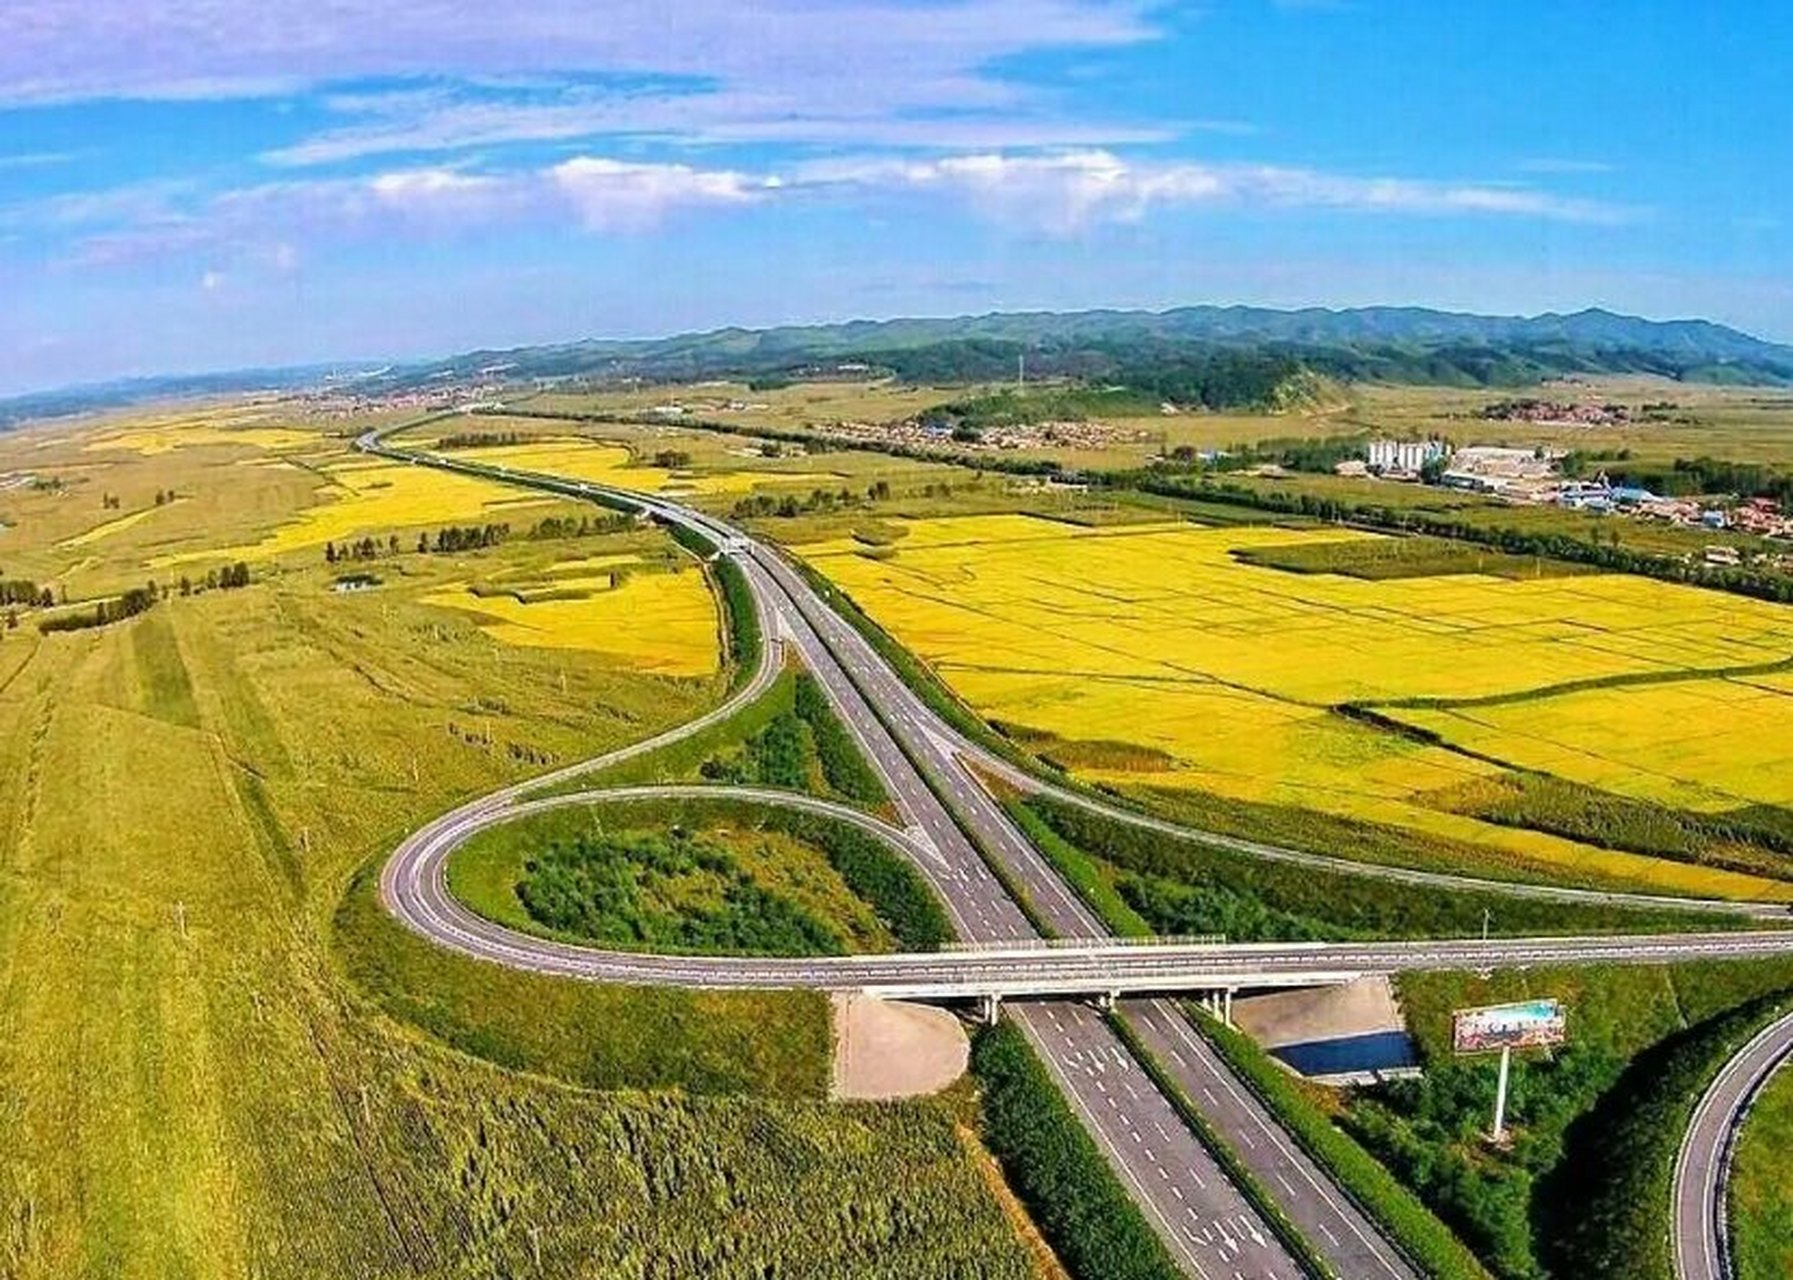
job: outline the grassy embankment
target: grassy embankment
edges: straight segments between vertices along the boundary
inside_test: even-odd
[[[1514,936],[1741,927],[1736,918],[1664,909],[1643,910],[1538,900],[1496,893],[1419,893],[1397,883],[1256,858],[1224,847],[1142,828],[1046,797],[1010,797],[1009,807],[1071,884],[1121,933],[1224,934],[1232,941],[1457,937],[1479,933],[1485,920],[1494,932]]]
[[[805,997],[721,997],[563,985],[461,960],[423,945],[347,888],[412,826],[551,760],[574,759],[690,717],[718,695],[716,683],[639,675],[583,653],[498,646],[470,623],[411,599],[455,570],[457,558],[405,557],[386,589],[334,596],[318,548],[302,549],[240,591],[166,600],[135,621],[67,636],[0,633],[0,1065],[1,1272],[24,1279],[89,1275],[470,1276],[623,1272],[753,1277],[798,1258],[825,1275],[1023,1276],[1028,1264],[950,1109],[933,1101],[870,1108],[824,1105],[826,1014]],[[151,533],[184,550],[254,536],[321,484],[314,470],[237,465],[242,449],[212,447],[207,467],[182,447],[140,464],[191,469],[202,497],[66,553],[36,540],[63,536],[51,522],[8,530],[16,552],[62,574],[80,556],[119,546],[124,583],[142,579]],[[536,550],[510,547],[459,559],[485,565]],[[653,1087],[596,1093],[565,1082]],[[300,483],[263,486],[263,472]]]

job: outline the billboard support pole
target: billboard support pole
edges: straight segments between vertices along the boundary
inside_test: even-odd
[[[1495,1106],[1491,1138],[1497,1144],[1505,1140],[1505,1116],[1508,1092],[1511,1051],[1510,1046],[1504,1046],[1501,1051]]]

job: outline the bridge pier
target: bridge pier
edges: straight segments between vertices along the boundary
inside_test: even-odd
[[[1103,1012],[1112,1012],[1115,1008],[1120,994],[1117,990],[1099,993],[1096,998],[1096,1007]]]
[[[994,1026],[998,1022],[1000,1015],[1000,995],[996,993],[986,993],[979,996],[979,1018],[985,1025]]]
[[[1201,995],[1200,1006],[1205,1012],[1228,1028],[1232,1027],[1233,1003],[1237,988],[1229,988],[1209,990]]]

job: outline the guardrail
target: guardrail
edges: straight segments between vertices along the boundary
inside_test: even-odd
[[[984,954],[1015,952],[1020,953],[1089,949],[1213,946],[1224,946],[1227,940],[1224,934],[1203,935],[1156,935],[1140,937],[1122,937],[1107,935],[1084,937],[1044,937],[976,942],[952,941],[943,944],[940,950],[946,952]]]

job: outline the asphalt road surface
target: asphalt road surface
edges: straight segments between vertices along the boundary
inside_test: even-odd
[[[503,930],[458,906],[441,883],[446,852],[478,826],[530,811],[523,794],[672,740],[730,713],[777,674],[772,642],[752,682],[719,711],[645,744],[480,799],[421,830],[401,846],[382,874],[382,895],[400,918],[443,944],[508,964],[584,978],[720,986],[858,987],[910,992],[1159,990],[1203,983],[1221,986],[1304,982],[1409,968],[1483,968],[1590,961],[1656,963],[1685,957],[1793,952],[1793,934],[1735,934],[1660,937],[1191,948],[1096,947],[789,960],[647,956],[569,947]],[[1579,891],[1536,889],[1359,864],[1177,828],[1035,780],[963,736],[934,713],[865,640],[779,556],[720,521],[657,497],[462,461],[399,453],[366,436],[362,447],[434,466],[491,475],[576,497],[612,496],[638,504],[660,518],[701,531],[737,560],[751,586],[765,636],[795,646],[889,789],[903,829],[881,832],[932,879],[963,939],[1010,945],[1037,936],[1035,922],[1060,935],[1095,940],[1105,930],[984,789],[967,762],[1076,803],[1255,854],[1444,887],[1582,897]],[[1130,1190],[1191,1275],[1235,1277],[1298,1275],[1293,1258],[1228,1181],[1098,1015],[1077,1004],[1020,1006],[1015,1015]],[[1409,1276],[1415,1273],[1225,1067],[1162,1002],[1128,1003],[1123,1014],[1150,1045],[1165,1047],[1181,1083],[1309,1237],[1343,1277]],[[1624,902],[1630,895],[1600,894],[1598,900]]]
[[[1728,1181],[1731,1161],[1741,1124],[1762,1088],[1793,1053],[1793,1013],[1767,1026],[1724,1066],[1699,1103],[1680,1149],[1675,1170],[1673,1201],[1673,1249],[1677,1280],[1727,1280],[1735,1274],[1730,1257],[1728,1238]]]

